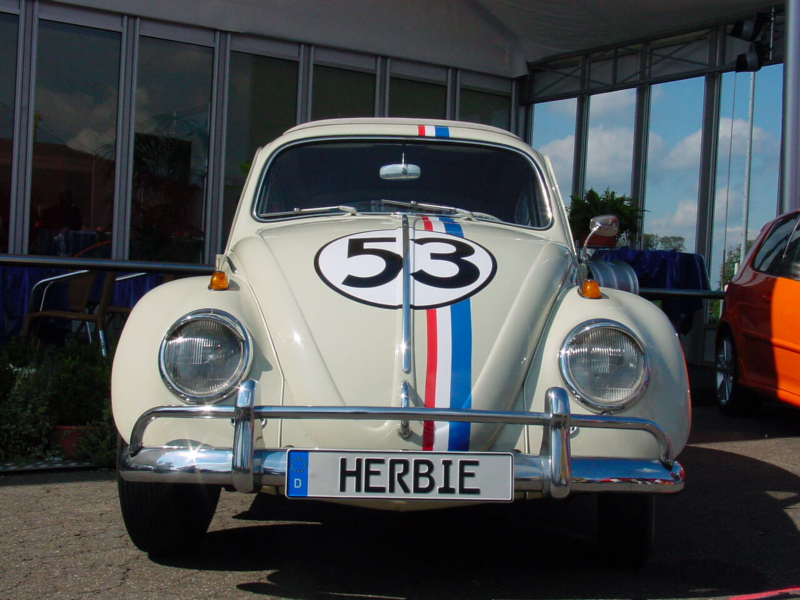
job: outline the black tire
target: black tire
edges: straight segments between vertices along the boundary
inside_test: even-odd
[[[122,517],[131,540],[142,551],[156,555],[190,554],[202,546],[207,531],[215,512],[222,486],[208,485],[143,482],[130,482],[122,478],[118,472],[118,489]],[[122,452],[127,452],[127,446],[119,442],[118,447],[118,461]]]
[[[622,494],[610,493],[598,495],[598,539],[600,546],[601,555],[610,566],[622,568],[639,568],[645,565],[652,551],[654,534],[654,516],[655,508],[654,497],[649,494]]]
[[[743,388],[739,382],[738,355],[734,338],[730,331],[721,331],[717,338],[715,356],[716,400],[717,406],[722,414],[728,416],[751,416],[757,412],[759,405],[757,395]]]

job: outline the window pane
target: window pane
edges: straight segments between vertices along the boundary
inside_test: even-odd
[[[298,67],[296,62],[259,56],[233,51],[230,61],[230,75],[226,143],[225,195],[223,209],[223,232],[226,236],[230,228],[237,204],[256,149],[272,140],[294,125],[296,120],[297,76]]]
[[[183,43],[142,37],[140,43],[135,121],[133,189],[130,252],[131,259],[202,263],[204,244],[204,198],[207,171],[209,118],[213,49]]]
[[[647,171],[643,245],[645,249],[657,249],[695,252],[695,247],[704,83],[702,77],[652,86],[652,90],[647,162]]]
[[[10,206],[10,193],[15,91],[17,32],[17,16],[0,14],[0,252],[8,252],[8,229]]]
[[[632,168],[633,130],[636,94],[634,90],[624,90],[592,96],[590,100],[590,111],[587,154],[586,189],[592,188],[600,193],[608,188],[618,195],[628,195],[630,191],[631,172]]]
[[[459,115],[460,120],[490,125],[508,130],[510,126],[510,117],[511,101],[509,97],[505,95],[467,89],[462,89],[460,98]]]
[[[119,33],[66,24],[42,21],[39,28],[35,98],[33,159],[30,225],[30,252],[34,254],[74,256],[84,251],[83,256],[109,256],[113,208],[116,130],[120,43]]]
[[[572,186],[573,166],[574,161],[575,123],[577,107],[577,102],[574,98],[538,104],[534,106],[533,147],[548,156],[551,161],[563,199],[568,205]]]
[[[787,247],[783,261],[780,268],[780,276],[794,279],[800,281],[800,228],[796,222],[794,231]]]
[[[398,117],[436,118],[441,119],[446,118],[446,86],[400,78],[392,77],[390,81],[389,94],[389,116]]]
[[[312,218],[327,213],[342,213],[341,205],[362,212],[393,213],[407,211],[416,202],[440,205],[445,214],[460,209],[473,211],[477,220],[498,220],[534,227],[548,227],[552,214],[537,173],[522,154],[499,148],[421,139],[416,142],[348,140],[299,144],[283,150],[271,161],[255,210],[261,218]],[[410,177],[391,177],[391,171],[398,173],[403,165],[416,169],[417,175]]]
[[[712,255],[710,263],[710,277],[713,288],[721,289],[741,259],[743,235],[745,230],[744,213],[746,159],[750,129],[748,123],[750,88],[750,73],[725,73],[723,77],[719,134]],[[746,240],[748,247],[754,241],[763,225],[775,218],[778,201],[778,179],[779,175],[782,101],[782,64],[763,68],[755,74],[755,85],[750,184]]]
[[[337,68],[315,65],[313,69],[312,116],[314,120],[331,118],[350,117],[369,117],[374,116],[375,95],[375,76],[371,74]]]
[[[797,215],[791,215],[778,222],[773,226],[772,230],[764,240],[753,259],[753,268],[757,270],[777,275],[780,269],[781,262],[790,236],[794,231]]]

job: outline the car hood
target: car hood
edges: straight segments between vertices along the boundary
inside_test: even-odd
[[[518,400],[530,358],[561,288],[569,281],[573,263],[567,248],[534,231],[498,223],[445,217],[409,215],[352,215],[294,219],[270,226],[236,243],[229,254],[238,278],[250,286],[262,312],[284,380],[283,404],[305,405],[401,406],[401,389],[407,390],[410,406],[510,410]],[[397,441],[396,426],[369,422],[339,423],[333,429],[310,421],[284,425],[284,438],[297,429],[301,438],[283,442],[319,446],[347,444],[386,447],[378,439]],[[444,424],[422,427],[411,436],[412,445],[457,450],[488,448],[498,432],[497,425]]]

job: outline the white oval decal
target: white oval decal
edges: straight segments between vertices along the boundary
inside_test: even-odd
[[[403,303],[403,252],[402,229],[382,230],[359,233],[334,240],[320,249],[315,258],[315,267],[322,280],[336,291],[357,301],[384,308],[400,308]],[[465,238],[441,232],[410,230],[409,246],[410,303],[413,308],[420,309],[434,308],[453,304],[474,294],[487,285],[496,273],[496,261],[488,250]]]

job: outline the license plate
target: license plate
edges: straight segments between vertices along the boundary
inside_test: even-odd
[[[510,453],[386,452],[290,449],[287,458],[286,496],[292,498],[352,498],[507,501],[513,499],[513,457]]]

